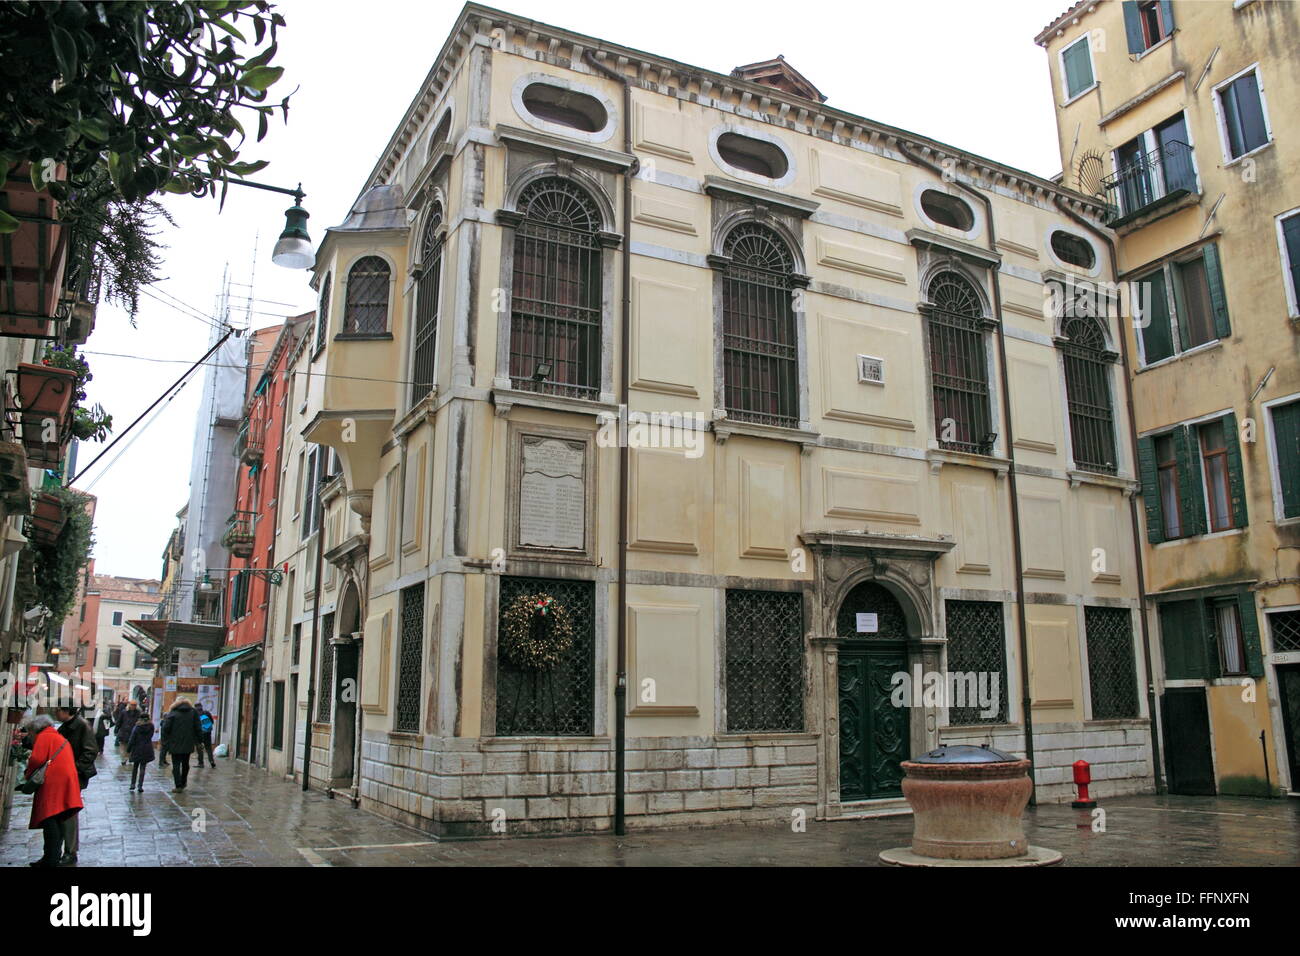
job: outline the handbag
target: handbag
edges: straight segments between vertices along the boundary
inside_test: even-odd
[[[33,794],[45,781],[46,771],[49,765],[68,744],[65,739],[54,754],[21,783],[17,786],[17,790],[25,794]]]

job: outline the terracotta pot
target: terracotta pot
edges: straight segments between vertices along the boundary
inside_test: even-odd
[[[30,363],[20,363],[18,367],[19,393],[25,419],[30,415],[52,417],[61,420],[66,417],[75,397],[76,373],[71,370]]]
[[[14,322],[17,334],[46,334],[47,322],[42,321],[54,315],[61,294],[68,253],[69,230],[56,222],[31,220],[22,217],[35,217],[42,220],[56,220],[58,215],[58,203],[44,190],[37,192],[31,185],[29,164],[24,163],[10,173],[3,187],[9,213],[19,218],[19,229],[9,236],[8,255],[0,250],[0,265],[13,279],[12,286],[0,287],[0,313],[22,315],[23,319],[7,319],[6,323]],[[63,178],[64,170],[61,165],[56,172],[56,179]],[[6,324],[0,330],[11,331]]]
[[[1028,759],[993,763],[919,763],[904,761],[901,765],[907,775],[902,782],[903,793],[914,811],[913,853],[943,859],[976,860],[1004,859],[1027,855],[1029,847],[1021,822],[1032,788],[1027,772],[1030,766]]]

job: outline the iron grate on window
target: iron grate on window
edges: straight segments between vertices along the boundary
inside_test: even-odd
[[[949,711],[949,725],[956,726],[1006,722],[1008,718],[1008,690],[1003,605],[998,602],[947,600],[945,604],[947,647],[947,674],[975,674],[975,688],[992,688],[992,679],[996,674],[998,695],[996,714],[985,716],[985,708],[969,701],[962,706],[950,706]],[[968,679],[961,684],[965,688],[971,687]]]
[[[979,297],[967,279],[955,273],[943,272],[936,276],[928,289],[932,307],[927,310],[927,319],[935,428],[940,447],[973,454],[990,455],[995,437],[992,432],[983,310]]]
[[[574,628],[573,645],[560,663],[546,671],[529,671],[515,667],[497,653],[496,734],[500,736],[544,735],[563,736],[590,736],[594,731],[594,585],[590,582],[534,578],[502,577],[500,581],[498,627],[511,603],[522,595],[546,593],[568,609]]]
[[[418,733],[420,724],[420,707],[424,636],[424,607],[425,587],[423,582],[403,589],[401,593],[401,635],[394,730],[398,732]]]
[[[1093,720],[1137,718],[1139,714],[1135,658],[1133,647],[1131,613],[1128,609],[1086,606],[1084,610]]]
[[[801,593],[733,589],[726,592],[726,725],[729,732],[801,732],[804,728],[804,642]]]
[[[1068,410],[1073,455],[1076,466],[1084,470],[1115,475],[1117,468],[1112,405],[1109,382],[1110,364],[1105,357],[1105,340],[1100,325],[1093,318],[1079,317],[1070,319],[1064,325],[1065,342],[1060,345],[1064,360]]]
[[[300,623],[293,626],[291,650],[291,665],[295,666],[299,665],[301,644],[301,630],[302,626]]]
[[[743,223],[730,232],[724,244],[724,254],[730,261],[723,275],[724,373],[725,400],[728,416],[739,420],[792,428],[798,424],[798,352],[796,318],[793,303],[793,259],[787,246],[774,231],[757,223]]]
[[[443,240],[440,234],[442,223],[441,207],[435,205],[427,217],[421,240],[420,269],[416,290],[416,318],[413,340],[411,400],[414,405],[432,391],[435,372],[435,350],[439,311]]]
[[[317,696],[317,721],[322,723],[329,722],[331,718],[334,691],[333,680],[333,669],[334,647],[331,641],[333,636],[334,616],[331,612],[321,617],[320,640],[320,669]]]
[[[315,341],[313,351],[318,352],[324,347],[328,329],[332,279],[332,275],[327,274],[322,284]]]
[[[1267,615],[1272,639],[1272,651],[1276,653],[1300,651],[1300,611],[1286,611],[1288,612],[1272,613]]]
[[[375,334],[387,332],[390,277],[390,270],[386,261],[377,256],[367,256],[357,261],[349,271],[343,329],[345,333],[362,334]]]

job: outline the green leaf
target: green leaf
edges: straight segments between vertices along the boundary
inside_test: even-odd
[[[278,50],[278,44],[273,41],[264,51],[246,61],[245,66],[248,69],[264,66],[270,62]]]
[[[20,226],[20,222],[4,210],[0,210],[0,234],[8,234],[16,232]]]
[[[228,171],[235,176],[243,177],[260,171],[269,165],[269,161],[265,160],[247,162],[234,162],[229,164]]]
[[[243,34],[232,25],[219,18],[213,18],[211,21],[212,25],[225,31],[242,42],[247,42]]]
[[[260,142],[266,135],[268,131],[268,119],[266,113],[259,111],[258,116],[258,128],[257,141]]]
[[[182,135],[176,138],[173,144],[176,151],[185,158],[195,158],[208,151],[208,146],[204,141],[194,136]]]
[[[75,78],[78,60],[77,47],[76,42],[71,33],[59,25],[54,25],[51,30],[51,37],[53,42],[56,61],[64,80],[69,82]]]
[[[272,85],[281,78],[284,71],[284,67],[257,66],[243,72],[240,81],[240,85],[259,92],[264,92]]]
[[[104,119],[95,117],[89,117],[81,119],[77,124],[78,131],[87,138],[99,143],[107,142],[110,131],[109,125]]]
[[[38,192],[43,191],[52,177],[55,164],[46,160],[42,160],[30,164],[30,179],[34,190]]]

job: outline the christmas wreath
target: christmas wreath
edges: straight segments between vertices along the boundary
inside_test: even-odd
[[[501,636],[501,652],[509,663],[521,669],[539,671],[554,668],[573,645],[575,633],[572,618],[566,607],[548,593],[522,594],[513,600],[505,611]]]

